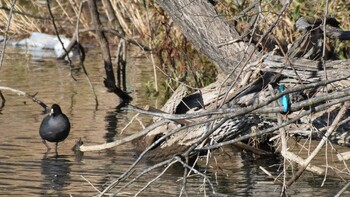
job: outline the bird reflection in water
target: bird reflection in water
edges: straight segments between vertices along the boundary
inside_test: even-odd
[[[41,174],[43,175],[43,179],[42,188],[43,189],[42,194],[45,196],[54,193],[61,197],[62,194],[62,190],[69,185],[70,185],[71,179],[70,174],[71,170],[70,168],[71,164],[69,160],[65,159],[65,156],[46,157],[48,156],[46,155],[45,155],[41,162],[41,167],[42,169]]]

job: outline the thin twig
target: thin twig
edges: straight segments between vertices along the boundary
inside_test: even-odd
[[[146,10],[147,26],[150,34],[149,41],[149,48],[153,48],[152,45],[153,41],[151,25],[150,26],[151,21],[150,20],[148,7],[146,1],[142,1],[144,2],[144,7]],[[158,79],[156,69],[157,71],[155,61],[153,55],[153,53],[151,53],[150,56],[153,67],[154,83],[154,87],[156,92],[160,91],[158,89]]]
[[[301,91],[307,89],[315,88],[329,84],[338,81],[347,79],[348,77],[338,79],[321,81],[320,82],[301,85],[289,89],[272,97],[267,100],[257,104],[243,108],[230,108],[220,109],[208,110],[201,112],[194,113],[188,114],[174,114],[160,113],[148,111],[143,110],[135,107],[131,108],[127,108],[127,110],[159,117],[166,119],[174,120],[189,119],[193,119],[211,115],[218,115],[217,119],[227,117],[225,116],[235,117],[250,113],[250,112],[254,111],[257,113],[262,113],[266,111],[265,113],[270,113],[283,112],[282,107],[278,109],[274,108],[265,108],[260,111],[256,110],[267,105],[283,96],[283,95]],[[301,102],[300,101],[298,106],[296,102],[291,105],[291,111],[296,111],[301,108],[316,104],[332,99],[341,98],[350,95],[350,88],[341,92],[337,92],[323,96],[318,97]]]
[[[348,182],[334,197],[339,197],[343,194],[341,193],[344,193],[350,185],[350,182]]]
[[[12,0],[12,2],[9,15],[5,31],[4,39],[3,48],[1,53],[0,62],[0,70],[1,70],[3,63],[6,47],[7,39],[7,34],[9,30],[10,25],[12,17],[14,6],[16,2],[16,0]]]
[[[85,56],[84,48],[79,44],[81,43],[78,43],[79,52],[80,60],[80,64],[83,69],[83,71],[85,75],[88,82],[90,88],[94,96],[95,104],[95,108],[97,111],[99,103],[96,92],[94,86],[93,86],[87,71],[85,67],[84,60],[83,56]]]
[[[322,58],[322,63],[324,71],[325,78],[326,80],[328,79],[327,75],[326,60],[325,62],[326,58],[326,49],[327,39],[326,30],[326,26],[328,11],[329,4],[328,0],[325,0],[325,12],[324,14],[322,27],[323,29],[323,41]]]
[[[212,189],[213,195],[217,194],[216,193],[215,189],[212,183],[208,177],[204,174],[200,172],[194,168],[190,166],[184,162],[182,160],[179,156],[175,156],[174,159],[175,159],[179,162],[186,168],[190,169],[192,171],[196,174],[197,174],[201,176],[206,180],[207,180],[211,189]]]
[[[63,41],[62,41],[57,28],[55,21],[55,19],[52,12],[50,5],[50,0],[45,1],[47,2],[47,7],[50,15],[51,21],[53,25],[56,35],[67,57],[69,63],[70,69],[70,73],[72,78],[76,81],[76,80],[72,73],[72,66],[73,68],[72,62],[69,56],[68,52],[65,47]]]
[[[327,139],[335,129],[346,111],[349,107],[350,106],[350,102],[346,102],[339,111],[337,115],[332,124],[324,135],[323,139],[320,141],[318,145],[308,157],[302,164],[298,171],[299,172],[296,172],[294,176],[287,182],[287,186],[289,186],[297,180],[301,175],[314,157],[316,156],[323,146],[327,141]]]
[[[86,1],[82,1],[80,4],[79,9],[78,16],[75,33],[72,39],[76,39],[76,44],[77,42],[79,52],[80,64],[83,69],[83,71],[85,75],[91,89],[93,93],[95,102],[95,109],[97,109],[99,104],[95,89],[91,82],[90,78],[84,64],[85,56],[84,48],[82,46],[79,41],[79,27],[80,19],[82,11],[82,8],[85,2]]]
[[[279,129],[297,121],[301,118],[315,112],[310,109],[311,110],[305,111],[303,112],[296,116],[296,117],[284,122],[280,125],[275,126],[261,131],[249,134],[244,135],[240,137],[228,141],[217,143],[217,144],[201,148],[201,149],[206,150],[215,149],[225,145],[232,144],[236,142],[248,139],[255,136],[258,136],[275,131]],[[315,110],[320,111],[326,109],[335,104],[336,103],[325,103],[327,104],[320,105],[314,108]],[[342,102],[349,101],[350,98],[348,97],[344,98],[337,101]]]
[[[123,189],[125,188],[132,183],[145,174],[155,169],[163,166],[166,165],[173,164],[171,163],[175,160],[172,158],[167,160],[166,160],[154,165],[153,166],[148,168],[144,170],[138,175],[127,183],[122,187],[115,193],[114,194],[114,195],[118,193]],[[98,196],[102,196],[108,187],[107,188]]]
[[[281,150],[283,156],[286,152],[288,148],[287,139],[287,137],[285,129],[283,127],[279,129],[280,138],[281,144]],[[286,188],[286,159],[287,158],[283,157],[283,181],[281,194],[283,194],[285,192]],[[277,121],[278,125],[281,125],[282,123],[282,116],[279,112],[277,115]],[[270,94],[273,96],[275,96],[275,93],[271,85],[269,84],[268,86]],[[276,100],[274,104],[277,106],[279,105],[278,101]]]
[[[93,187],[93,190],[94,188],[97,192],[101,193],[101,191],[97,188],[88,180],[82,175],[80,176]]]
[[[141,189],[134,195],[135,197],[142,193],[148,186],[160,178],[170,167],[176,163],[177,163],[177,161],[174,161],[170,162],[168,165],[167,163],[167,167],[164,168],[162,172],[158,174],[155,178],[151,180]]]
[[[126,130],[133,122],[139,115],[139,113],[138,113],[136,114],[135,114],[127,124],[121,129],[120,134],[123,134],[124,130]]]

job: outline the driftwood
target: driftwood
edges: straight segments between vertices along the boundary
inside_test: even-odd
[[[267,55],[259,57],[258,52],[243,40],[241,36],[220,17],[211,3],[203,1],[164,1],[158,0],[159,5],[176,21],[187,38],[192,41],[199,51],[206,55],[216,63],[222,77],[218,81],[192,94],[187,95],[184,86],[180,86],[160,111],[153,109],[153,115],[180,114],[189,114],[182,117],[180,121],[168,116],[171,121],[166,125],[149,132],[143,139],[141,148],[148,147],[158,140],[149,154],[156,158],[162,158],[183,153],[184,150],[200,150],[208,144],[216,143],[221,143],[242,135],[250,134],[252,127],[271,132],[274,129],[267,129],[266,125],[262,126],[262,122],[271,121],[270,127],[275,128],[276,121],[275,112],[283,112],[279,106],[276,110],[271,110],[271,103],[279,97],[272,97],[267,88],[268,83],[275,88],[278,83],[286,83],[287,91],[296,87],[296,91],[292,95],[291,113],[295,111],[303,110],[308,114],[307,109],[311,106],[319,111],[314,111],[312,119],[315,123],[319,122],[317,118],[322,118],[326,106],[333,106],[336,111],[336,104],[347,100],[350,95],[347,89],[350,83],[347,79],[350,74],[347,70],[350,61],[317,61],[306,59],[285,57],[273,55]],[[242,111],[239,115],[222,115],[218,108]],[[348,138],[342,134],[335,137],[332,141],[344,145],[349,145],[343,140]],[[287,125],[296,121],[305,116],[289,115],[291,119]],[[322,139],[322,127],[318,126],[321,132],[311,134],[318,139]],[[310,29],[302,19],[298,28]],[[296,132],[292,134],[304,136],[309,127],[305,127],[305,131]],[[191,114],[201,113],[205,114],[207,110],[209,115],[203,115],[192,118]],[[332,104],[324,105],[322,103],[333,99],[337,99]],[[320,21],[316,20],[313,25],[321,25]],[[288,3],[281,10],[279,17],[288,5]],[[325,92],[334,92],[327,97]],[[223,46],[219,43],[230,43]],[[307,84],[311,84],[310,88],[306,88]],[[156,123],[160,118],[154,118]],[[329,82],[328,79],[336,79]],[[277,17],[275,23],[279,22]],[[315,99],[308,99],[315,96]],[[145,113],[147,111],[137,111]]]
[[[0,91],[4,91],[3,90],[12,92],[18,94],[16,95],[24,96],[30,99],[34,102],[39,104],[40,106],[44,108],[45,112],[48,112],[50,108],[43,102],[36,97],[36,95],[37,93],[33,95],[31,95],[27,93],[20,90],[15,89],[10,87],[0,86]],[[6,101],[2,94],[1,95],[1,99],[0,110],[4,107]]]
[[[182,0],[174,1],[156,0],[159,4],[198,50],[216,64],[219,74],[216,82],[189,94],[184,86],[180,86],[164,106],[160,110],[149,107],[145,110],[132,106],[128,110],[154,116],[153,123],[149,127],[132,138],[142,152],[139,158],[130,169],[107,187],[100,195],[100,197],[127,177],[133,167],[145,156],[157,160],[162,160],[161,164],[169,164],[176,161],[182,164],[186,168],[190,158],[205,154],[209,155],[211,150],[219,148],[225,145],[234,144],[248,151],[252,151],[256,154],[269,155],[271,150],[259,151],[259,147],[252,147],[248,140],[253,139],[263,143],[275,142],[276,151],[283,157],[300,165],[298,171],[289,180],[283,179],[283,188],[293,184],[306,169],[320,175],[327,175],[337,176],[337,172],[330,172],[321,167],[309,164],[327,141],[350,147],[350,135],[347,131],[349,121],[347,117],[350,97],[349,70],[350,60],[336,61],[326,61],[324,35],[341,39],[347,38],[347,32],[342,30],[336,24],[337,33],[328,32],[325,26],[334,24],[333,20],[326,17],[312,21],[300,19],[298,28],[304,32],[304,39],[298,39],[286,54],[281,50],[280,55],[274,55],[274,50],[270,53],[261,53],[257,46],[267,46],[266,42],[274,43],[270,34],[291,2],[286,2],[278,13],[270,28],[252,44],[247,37],[255,38],[254,31],[246,31],[241,35],[216,11],[214,5],[208,1],[200,1]],[[287,136],[304,137],[311,137],[321,142],[308,158],[302,158],[288,150]],[[281,97],[288,93],[291,98],[290,108],[286,114],[281,115],[284,111],[277,101]],[[281,83],[287,87],[286,91],[278,94],[276,90]],[[256,8],[257,2],[250,6],[245,11]],[[252,18],[252,28],[257,22],[258,18]],[[306,45],[314,39],[316,45]],[[105,144],[110,148],[117,144]],[[338,154],[343,159],[349,156]],[[311,32],[316,28],[320,29],[316,32]],[[83,148],[93,150],[87,146]],[[160,125],[160,121],[165,124]]]
[[[172,18],[179,26],[188,39],[197,47],[199,51],[206,55],[215,62],[223,75],[230,76],[230,80],[218,80],[216,83],[202,89],[198,92],[209,92],[208,95],[200,95],[197,97],[203,100],[202,104],[195,107],[189,106],[188,110],[184,112],[178,112],[175,110],[166,112],[171,114],[199,112],[205,110],[214,109],[225,104],[223,108],[231,107],[236,105],[243,106],[255,105],[271,98],[266,87],[271,83],[275,88],[278,83],[287,84],[287,88],[323,81],[327,79],[337,79],[341,78],[346,79],[350,74],[347,70],[350,61],[331,61],[327,62],[315,61],[307,59],[293,59],[286,57],[270,55],[266,55],[259,58],[257,52],[251,49],[251,46],[243,42],[239,34],[226,23],[216,12],[212,4],[204,1],[199,2],[182,0],[183,1],[163,1],[159,0],[158,2],[161,6]],[[162,155],[165,154],[164,148],[170,146],[169,150],[173,150],[177,149],[170,145],[189,146],[197,143],[196,140],[200,140],[204,133],[209,132],[211,128],[217,126],[219,119],[211,118],[215,121],[211,123],[206,123],[206,120],[212,116],[208,116],[201,119],[189,120],[197,123],[202,121],[202,125],[195,128],[190,127],[184,131],[172,136],[161,144],[159,148]],[[247,123],[238,126],[240,131],[246,129],[244,132],[250,133],[250,128],[247,124],[251,126],[259,122],[263,122],[266,118],[260,114],[258,119],[247,114],[245,116],[235,117],[242,123]],[[299,92],[293,96],[295,102],[299,102],[309,97],[322,95],[321,88],[314,88]],[[145,138],[145,142],[154,142],[153,138],[158,139],[160,135],[166,135],[170,129],[182,126],[173,122],[165,131],[161,129],[150,133]],[[349,86],[349,80],[340,80],[327,86],[327,92],[338,91]],[[187,106],[190,102],[185,100],[194,96],[194,93],[176,101],[182,101],[182,106]],[[233,40],[237,40],[229,45],[221,46],[220,43],[224,43]],[[318,19],[312,24],[315,26],[321,24]],[[216,98],[211,101],[205,101],[207,97]],[[333,20],[329,19],[327,24],[335,23]],[[215,131],[212,131],[212,139],[215,139]],[[228,138],[219,139],[224,141],[234,137],[232,136]],[[217,96],[209,96],[221,94],[221,98]],[[169,107],[167,102],[163,108]],[[243,65],[244,61],[251,62]],[[235,129],[233,129],[231,134],[235,133]],[[321,117],[322,113],[321,111],[318,117]],[[228,124],[224,120],[223,125]],[[219,125],[218,129],[223,129]],[[169,152],[169,156],[174,154]],[[227,83],[223,86],[221,83]],[[152,151],[156,152],[156,148]],[[347,92],[345,95],[349,96]]]

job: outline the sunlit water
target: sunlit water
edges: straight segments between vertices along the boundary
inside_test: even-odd
[[[74,71],[73,75],[76,81],[70,76],[70,69],[68,65],[57,61],[47,53],[29,51],[21,49],[8,48],[3,67],[0,72],[0,85],[22,90],[30,94],[38,93],[36,97],[49,105],[56,103],[60,104],[63,111],[70,119],[72,127],[70,136],[63,142],[59,144],[59,155],[57,159],[52,151],[46,155],[46,147],[42,144],[38,131],[41,121],[45,115],[41,107],[29,99],[7,91],[3,91],[6,101],[4,108],[0,112],[0,196],[92,196],[97,194],[106,184],[123,173],[135,160],[134,146],[130,143],[104,151],[85,153],[82,158],[77,158],[71,149],[77,139],[81,138],[86,145],[94,145],[112,141],[141,130],[138,120],[121,134],[121,130],[126,126],[135,114],[131,113],[121,112],[116,108],[120,102],[116,95],[106,92],[103,82],[105,74],[100,55],[94,49],[87,53],[86,67],[97,94],[99,102],[97,110],[93,95],[82,70]],[[217,151],[210,163],[208,170],[208,174],[217,192],[231,196],[279,196],[280,187],[272,183],[273,179],[268,177],[258,166],[262,166],[275,176],[279,174],[281,169],[273,165],[280,161],[269,158],[255,159],[232,148],[228,148],[223,151]],[[141,107],[147,104],[158,107],[160,102],[155,98],[148,97],[146,93],[146,84],[153,79],[152,65],[146,57],[135,57],[138,51],[129,54],[128,62],[127,81],[128,89],[134,99],[132,104]],[[300,179],[289,191],[291,196],[327,196],[334,195],[346,183],[329,180],[321,187],[323,177],[316,177],[308,174]],[[174,166],[143,192],[140,196],[177,196],[181,193],[183,172],[181,166]],[[189,196],[214,196],[209,186],[200,176],[193,175],[188,178],[186,190]],[[163,169],[158,169],[145,176],[121,192],[121,196],[133,196]],[[152,161],[142,161],[136,168],[135,174],[153,165]],[[205,168],[205,161],[200,161],[199,170],[203,172]],[[147,123],[147,118],[140,119]]]

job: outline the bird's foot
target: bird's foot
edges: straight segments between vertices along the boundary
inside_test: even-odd
[[[42,143],[47,147],[47,151],[48,153],[51,149],[48,144],[47,144],[45,140],[42,140]]]

